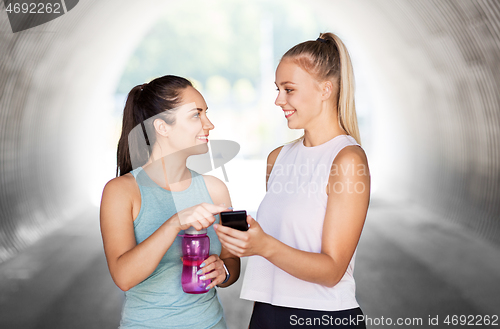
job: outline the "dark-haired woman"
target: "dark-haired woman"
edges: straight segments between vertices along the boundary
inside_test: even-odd
[[[239,257],[250,256],[245,274],[241,298],[255,301],[250,328],[294,328],[301,324],[310,328],[340,327],[345,328],[365,328],[362,312],[356,300],[353,274],[356,249],[364,225],[370,198],[370,178],[366,155],[361,147],[354,103],[354,77],[348,52],[341,40],[333,33],[323,33],[317,40],[304,42],[295,46],[284,54],[276,71],[277,98],[275,104],[281,107],[291,129],[304,129],[304,137],[271,151],[267,161],[267,192],[257,212],[257,221],[248,215],[249,231],[242,232],[221,226],[215,227],[222,245]]]
[[[106,257],[110,273],[117,286],[125,292],[125,302],[123,307],[120,328],[226,328],[223,311],[214,287],[227,287],[238,279],[241,261],[222,247],[211,225],[219,220],[218,213],[227,209],[232,204],[225,183],[214,177],[200,174],[187,168],[186,161],[189,156],[206,153],[209,131],[215,128],[206,116],[207,106],[203,97],[187,79],[174,76],[165,76],[153,80],[147,84],[136,86],[130,91],[124,110],[122,132],[118,145],[117,160],[117,177],[108,182],[103,191],[100,213],[101,230]],[[190,294],[183,292],[181,284],[182,261],[180,232],[192,226],[197,230],[206,229],[210,240],[210,255],[204,262],[198,274],[211,282],[207,287],[208,293]]]

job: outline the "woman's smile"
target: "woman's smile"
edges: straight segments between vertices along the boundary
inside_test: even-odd
[[[296,112],[296,110],[283,110],[286,118],[288,118]]]
[[[208,143],[208,136],[210,135],[199,135],[198,134],[197,139],[202,141],[206,143]]]

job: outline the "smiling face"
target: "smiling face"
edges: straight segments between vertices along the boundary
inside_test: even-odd
[[[280,63],[276,71],[276,84],[279,92],[275,102],[276,105],[282,108],[287,119],[289,128],[294,129],[303,129],[314,126],[321,119],[320,115],[322,111],[322,103],[325,99],[325,92],[323,88],[324,84],[320,83],[312,76],[295,63],[292,59],[284,58]]]
[[[208,139],[209,131],[214,129],[214,125],[211,123],[206,114],[208,107],[202,95],[194,87],[186,87],[181,93],[181,102],[178,109],[175,113],[175,125],[169,126],[168,133],[168,143],[173,152],[177,151],[188,150],[188,152],[195,154],[202,154],[208,152]]]
[[[321,82],[299,66],[290,58],[283,58],[278,66],[276,70],[276,84],[279,92],[275,102],[276,105],[281,107],[286,118],[290,129],[313,129],[318,127],[326,121],[331,121],[331,116],[337,113],[331,110],[336,101],[333,96],[335,92],[332,81],[328,80]]]

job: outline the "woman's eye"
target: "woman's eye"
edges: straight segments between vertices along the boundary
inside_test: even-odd
[[[195,114],[194,117],[198,118],[200,114],[199,112]]]
[[[294,91],[291,89],[286,89],[284,90],[288,93]]]

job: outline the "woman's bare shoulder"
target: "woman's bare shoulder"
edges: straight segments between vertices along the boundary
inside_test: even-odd
[[[106,187],[113,188],[125,188],[134,184],[135,184],[135,180],[134,176],[130,173],[128,173],[122,176],[116,177],[112,179],[107,182]]]
[[[137,184],[134,177],[131,173],[127,173],[127,174],[114,178],[107,182],[104,188],[103,195],[110,194],[123,197],[124,196],[133,197],[139,193]]]
[[[273,165],[275,162],[280,152],[283,147],[284,146],[280,146],[269,153],[267,160],[268,166],[269,164]]]
[[[216,177],[211,175],[202,175],[208,190],[211,192],[213,191],[218,193],[222,192],[227,191],[227,187],[225,183],[223,181]]]
[[[349,145],[340,150],[335,158],[334,163],[341,164],[349,164],[351,163],[368,165],[368,160],[365,152],[361,146],[355,145]]]
[[[218,178],[210,175],[202,175],[205,182],[205,184],[214,204],[226,203],[226,206],[228,206],[228,200],[230,200],[228,188],[224,182]]]

